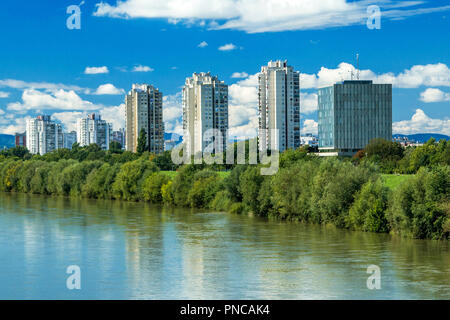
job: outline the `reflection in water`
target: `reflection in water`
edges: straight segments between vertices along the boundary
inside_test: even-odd
[[[215,213],[156,207],[147,204],[21,195],[0,194],[0,233],[0,299],[229,299],[385,299],[450,298],[450,250],[448,242],[411,240],[383,235],[345,231],[332,228],[264,220],[259,218]],[[82,290],[72,291],[66,289],[66,268],[70,265],[79,265],[82,272]],[[382,290],[367,290],[367,268],[370,264],[380,265]]]

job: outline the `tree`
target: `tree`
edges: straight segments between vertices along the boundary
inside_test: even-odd
[[[28,154],[29,156],[29,152],[27,148],[23,146],[17,146],[15,147],[10,149],[10,153],[14,156],[18,157],[22,159],[24,159]]]
[[[220,178],[216,172],[206,169],[196,173],[193,178],[193,183],[192,187],[189,191],[188,196],[188,202],[191,207],[196,208],[203,208],[208,207],[213,200],[216,194],[220,188]]]
[[[273,203],[274,208],[280,218],[295,219],[308,222],[310,218],[310,200],[312,196],[312,186],[314,178],[318,170],[318,163],[315,161],[301,161],[290,167],[281,169],[273,178],[272,185],[272,190],[270,193]]]
[[[240,178],[241,174],[245,172],[248,166],[244,165],[237,165],[231,172],[229,176],[224,180],[224,185],[230,196],[232,201],[235,202],[241,202],[242,200],[242,194],[240,190]]]
[[[153,160],[153,162],[161,169],[159,170],[168,171],[172,171],[178,168],[180,166],[173,163],[171,157],[171,151],[166,151],[162,153],[157,155],[156,156]]]
[[[144,182],[142,186],[142,192],[144,200],[154,203],[161,203],[163,200],[162,187],[168,183],[169,183],[170,179],[165,173],[155,172],[148,176]]]
[[[146,132],[144,128],[143,127],[140,131],[138,139],[137,152],[141,154],[142,153],[148,150],[147,145],[147,136]]]
[[[109,149],[111,153],[122,153],[122,147],[121,143],[120,143],[116,141],[112,141],[109,146]]]
[[[389,221],[394,232],[414,238],[443,239],[450,239],[450,232],[449,228],[450,224],[450,166],[439,166],[432,169],[421,167],[416,175],[412,176],[400,185],[395,191],[388,213]]]
[[[366,166],[361,166],[355,167],[349,162],[342,162],[337,159],[329,159],[322,161],[313,180],[311,196],[311,218],[313,222],[320,223],[331,223],[338,227],[346,227],[346,217],[354,200],[354,196],[369,179],[374,175],[372,167]]]
[[[116,199],[121,199],[131,201],[137,201],[142,199],[142,184],[146,179],[150,175],[154,172],[159,171],[155,164],[149,161],[142,159],[137,160],[133,161],[123,164],[120,170],[117,175],[113,184],[113,194]]]
[[[359,158],[366,156],[368,160],[379,165],[383,173],[391,173],[395,171],[399,166],[399,161],[403,158],[404,152],[403,147],[399,143],[390,141],[380,138],[372,139],[364,149],[363,153],[358,155]],[[355,161],[358,158],[354,158]]]
[[[242,195],[242,203],[247,207],[253,212],[257,214],[259,213],[259,208],[258,197],[259,191],[264,180],[264,177],[260,173],[260,168],[256,166],[248,166],[246,170],[241,174],[239,179],[240,183],[240,191]]]
[[[403,154],[403,149],[401,145],[397,142],[393,142],[380,138],[375,139],[371,140],[364,150],[366,155],[370,158],[372,157],[376,157],[382,160],[390,159],[394,158],[398,159],[402,158]]]
[[[349,227],[358,230],[373,232],[389,232],[389,227],[388,222],[385,214],[387,209],[388,201],[388,189],[383,185],[382,180],[378,179],[375,181],[368,181],[356,195],[355,201],[350,209],[348,219]]]

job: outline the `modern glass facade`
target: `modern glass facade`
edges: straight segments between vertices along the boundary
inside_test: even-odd
[[[374,138],[383,138],[387,140],[392,140],[392,84],[373,84],[372,81],[351,80],[331,86],[319,89],[318,94],[318,119],[319,141],[319,150],[323,151],[327,150],[337,152],[344,155],[350,155],[362,149]]]

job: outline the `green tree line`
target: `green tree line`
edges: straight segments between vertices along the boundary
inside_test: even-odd
[[[103,151],[94,145],[81,148],[77,146],[72,150],[61,149],[43,156],[32,156],[22,150],[9,150],[10,154],[0,153],[0,191],[134,201],[146,201],[158,204],[208,209],[236,213],[250,213],[269,218],[300,221],[307,223],[330,225],[342,228],[372,232],[391,233],[413,238],[450,239],[450,166],[448,162],[448,143],[431,141],[400,156],[389,148],[397,146],[383,141],[380,149],[380,141],[374,141],[365,148],[363,157],[355,159],[321,158],[308,154],[308,148],[288,150],[280,155],[280,170],[274,176],[264,176],[260,174],[261,165],[185,165],[177,168],[177,173],[172,175],[164,171],[174,170],[169,151],[158,156],[145,152],[138,154],[123,152]],[[408,176],[398,188],[390,189],[385,186],[381,173],[389,171],[385,165],[395,159],[393,167],[400,168],[407,163],[409,168],[413,163],[416,174]],[[228,175],[219,174],[224,169],[230,170]]]

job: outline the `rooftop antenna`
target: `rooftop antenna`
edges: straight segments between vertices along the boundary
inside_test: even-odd
[[[357,64],[357,71],[356,69],[357,75],[357,80],[361,79],[360,78],[359,63],[359,55],[357,52],[356,56]]]

